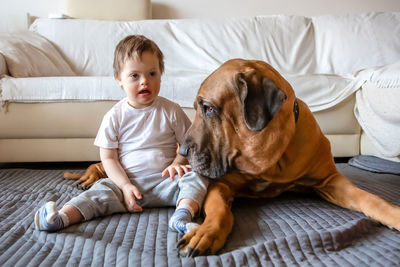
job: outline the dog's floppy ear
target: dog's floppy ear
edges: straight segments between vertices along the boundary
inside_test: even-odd
[[[276,86],[272,81],[265,77],[261,77],[257,75],[247,75],[243,73],[239,73],[236,78],[237,87],[242,106],[245,122],[249,129],[255,131],[259,131],[265,128],[266,126],[279,110],[286,98],[285,93]]]

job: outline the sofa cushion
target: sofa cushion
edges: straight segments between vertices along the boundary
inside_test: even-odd
[[[3,55],[7,64],[9,74],[14,77],[30,77],[53,76],[71,76],[75,74],[69,65],[63,58],[59,51],[46,39],[38,34],[27,30],[10,33],[4,33],[0,34],[0,51]]]
[[[299,74],[312,73],[314,65],[313,51],[314,45],[313,32],[310,18],[298,16],[262,16],[250,18],[209,19],[159,20],[132,21],[128,22],[81,20],[62,20],[40,19],[36,20],[30,29],[44,36],[60,48],[79,76],[113,76],[112,66],[114,49],[118,42],[128,34],[142,34],[155,41],[165,55],[165,74],[173,76],[199,74],[209,74],[227,60],[234,58],[258,59],[266,61],[283,73],[291,72]]]
[[[194,73],[210,73],[227,60],[233,58],[258,59],[268,62],[281,73],[302,74],[351,74],[362,69],[389,64],[400,59],[400,12],[377,12],[373,13],[344,15],[324,15],[312,17],[294,16],[261,16],[249,18],[156,20],[120,22],[110,21],[37,19],[30,29],[44,36],[59,47],[79,76],[112,76],[113,51],[119,40],[130,34],[143,34],[156,42],[165,55],[166,75],[190,75]]]
[[[81,100],[85,101],[108,100],[117,100],[121,99],[125,96],[123,91],[112,76],[101,77],[91,76],[76,76],[72,77],[45,77],[19,78],[5,77],[0,80],[0,87],[2,90],[0,101],[20,102],[53,101]],[[297,96],[308,104],[312,112],[328,109],[340,103],[354,93],[360,86],[360,81],[350,76],[324,75],[284,75],[293,88]],[[174,77],[163,74],[160,91],[160,95],[169,99],[177,103],[183,107],[192,107],[198,90],[202,82],[207,76],[206,74]]]
[[[61,102],[75,100],[87,101],[102,100],[120,100],[125,96],[123,91],[113,77],[99,77],[87,76],[83,77],[79,76],[65,76],[61,77],[37,77],[21,78],[5,77],[0,80],[0,89],[3,91],[0,97],[0,101],[20,102],[29,102],[52,101]]]
[[[390,64],[400,60],[400,12],[371,12],[373,13],[337,15],[325,15],[312,17],[312,21],[315,39],[316,66],[315,73],[333,73],[337,74],[352,73],[363,69]]]
[[[3,54],[0,53],[0,77],[4,76],[2,75],[7,75],[8,73],[7,65],[4,57]]]

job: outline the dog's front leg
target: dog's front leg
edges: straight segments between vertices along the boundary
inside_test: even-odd
[[[362,212],[366,215],[391,228],[394,228],[400,231],[400,207],[394,205],[375,195],[358,188],[345,177],[339,173],[335,173],[324,186],[320,188],[316,188],[318,193],[327,200],[342,207]]]
[[[181,255],[184,256],[194,256],[206,254],[215,254],[218,250],[222,248],[225,243],[228,236],[232,230],[233,224],[233,215],[231,210],[231,206],[233,199],[233,192],[226,184],[219,182],[215,182],[210,184],[204,203],[204,207],[205,219],[202,225],[191,231],[182,237],[177,246]]]

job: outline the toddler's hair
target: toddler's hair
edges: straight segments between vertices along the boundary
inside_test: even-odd
[[[123,39],[119,42],[115,49],[114,56],[113,68],[114,72],[114,77],[119,77],[121,71],[123,66],[127,59],[141,59],[142,53],[146,51],[154,53],[158,58],[160,70],[162,74],[164,70],[164,62],[163,58],[164,58],[163,54],[155,42],[149,39],[142,35],[129,35]]]

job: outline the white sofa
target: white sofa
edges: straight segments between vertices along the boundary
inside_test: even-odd
[[[297,96],[306,102],[314,113],[325,135],[330,139],[334,157],[349,157],[361,154],[370,154],[398,161],[400,152],[400,117],[399,107],[393,101],[400,90],[399,72],[400,52],[400,13],[370,13],[347,15],[327,15],[311,17],[293,16],[260,16],[249,18],[216,19],[148,20],[123,22],[111,21],[67,19],[37,19],[31,27],[29,34],[22,32],[0,38],[0,84],[2,109],[0,113],[0,162],[79,161],[99,161],[98,149],[92,145],[102,117],[111,106],[124,96],[122,91],[112,77],[113,50],[118,41],[128,34],[142,34],[154,40],[164,53],[166,70],[163,76],[160,94],[180,104],[191,118],[194,113],[192,106],[193,100],[201,81],[222,63],[231,58],[259,59],[267,62],[277,69],[292,84]],[[386,92],[376,103],[374,97]],[[18,61],[18,57],[23,57],[22,63]]]

